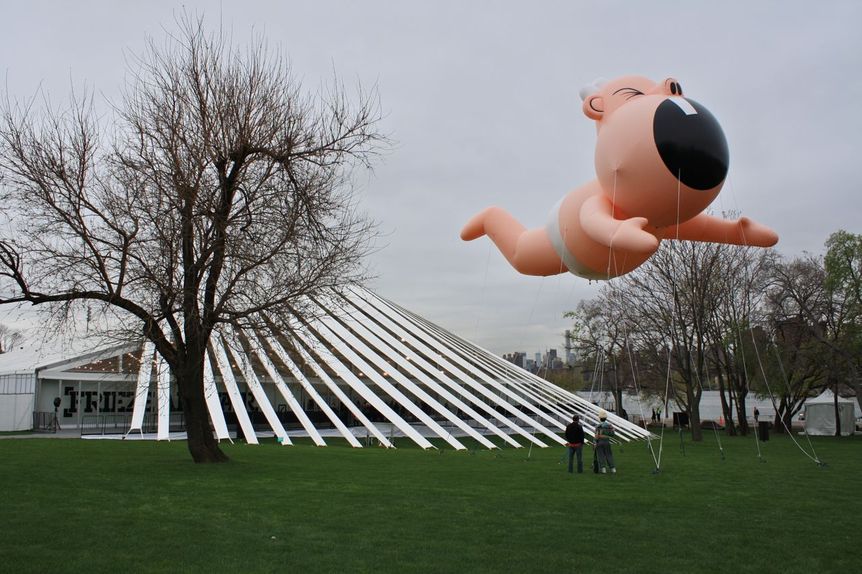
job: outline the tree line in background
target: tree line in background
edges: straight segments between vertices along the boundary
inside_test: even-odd
[[[774,250],[706,243],[666,241],[648,263],[634,272],[607,283],[593,299],[583,301],[566,316],[573,320],[574,347],[587,368],[590,364],[607,374],[618,412],[623,408],[623,391],[636,391],[659,398],[666,404],[673,399],[688,415],[694,440],[702,439],[700,403],[704,389],[717,389],[728,434],[748,434],[746,402],[750,395],[771,398],[775,407],[774,431],[790,430],[792,417],[799,412],[807,398],[828,388],[836,394],[836,422],[840,421],[837,394],[852,391],[862,400],[859,377],[862,366],[862,236],[839,230],[828,238],[825,257],[806,254],[788,260]]]

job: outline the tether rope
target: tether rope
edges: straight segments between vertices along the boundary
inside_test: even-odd
[[[782,377],[789,391],[790,391],[789,380],[783,367],[783,362],[778,351],[777,347],[775,347],[775,353],[778,360],[779,369],[782,375]],[[815,458],[819,461],[819,457],[817,456],[812,442],[811,442],[809,433],[807,431],[807,423],[803,428],[803,433],[806,438],[809,445]]]
[[[742,359],[743,369],[747,387],[750,389],[751,385],[751,377],[749,376],[749,372],[743,348],[743,336],[740,324],[737,320],[737,335],[740,346],[739,353]],[[755,423],[753,436],[754,436],[758,459],[763,461],[759,442],[758,431]],[[739,400],[737,398],[737,406]],[[743,411],[743,416],[746,416]],[[747,427],[747,420],[746,425]]]
[[[493,244],[489,242],[488,247],[482,284],[479,293],[480,301],[484,299],[487,282],[491,253]],[[475,316],[475,321],[473,333],[473,340],[477,339],[480,320],[480,314],[479,310],[482,306],[477,306]]]
[[[633,381],[638,398],[637,402],[640,416],[642,421],[646,421],[641,398],[641,392],[631,350],[630,339],[627,322],[623,320],[622,322],[625,344]],[[620,291],[611,275],[612,263],[616,263],[613,256],[613,240],[609,248],[608,260],[606,274],[612,297],[616,296],[617,303],[622,309],[622,297]],[[655,465],[655,472],[660,472],[660,462],[663,445],[664,425],[662,421],[658,456],[652,444],[652,433],[647,432],[647,443]],[[616,204],[615,200],[617,192],[617,172],[614,171],[614,184],[612,196],[612,212],[610,216],[614,217],[613,208]],[[680,189],[678,184],[677,211],[677,239],[678,235]],[[669,353],[668,370],[668,382],[670,373],[670,355]],[[665,404],[667,401],[667,387],[666,385],[665,398]],[[617,405],[619,411],[623,405]],[[616,265],[613,272],[617,272]],[[675,321],[675,316],[671,319]]]
[[[715,435],[722,460],[725,460],[725,455],[719,434],[718,435],[718,430],[716,427],[715,421],[713,421],[712,427]],[[695,370],[696,377],[701,391],[701,396],[704,391],[703,383],[699,370]],[[691,365],[691,358],[689,353],[689,365]]]
[[[821,467],[825,464],[817,457],[812,444],[812,450],[813,456],[806,451],[798,442],[777,407],[774,394],[769,383],[756,341],[753,326],[749,320],[749,329],[753,346],[758,363],[761,375],[769,393],[770,400],[776,413],[776,417],[781,420],[782,425],[790,438],[803,454]],[[748,246],[747,240],[744,229],[740,228],[742,234],[744,246]],[[750,279],[748,266],[746,264],[746,279],[750,285]],[[785,375],[784,380],[789,393],[790,390],[789,383]],[[781,371],[784,375],[783,365]],[[780,359],[778,364],[781,365]]]

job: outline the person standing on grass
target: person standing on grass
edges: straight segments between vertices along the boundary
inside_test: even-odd
[[[579,415],[575,414],[572,418],[572,422],[568,424],[565,430],[566,445],[568,450],[568,472],[573,474],[573,459],[577,457],[577,472],[582,474],[583,470],[582,452],[584,441],[584,430],[579,420]]]
[[[607,413],[603,410],[599,412],[600,423],[595,430],[595,438],[598,461],[601,473],[606,474],[609,467],[612,474],[616,473],[613,455],[612,453],[610,440],[614,435],[614,429],[611,423],[607,421]]]

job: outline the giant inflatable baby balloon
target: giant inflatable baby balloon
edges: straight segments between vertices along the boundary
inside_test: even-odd
[[[700,104],[683,96],[682,86],[672,77],[658,83],[643,77],[626,76],[581,90],[583,113],[597,123],[597,141],[594,161],[598,178],[570,192],[554,206],[545,227],[528,230],[501,207],[489,207],[472,218],[461,231],[461,238],[468,241],[487,234],[515,269],[524,274],[544,276],[568,272],[590,279],[607,279],[630,272],[649,258],[664,238],[769,247],[779,241],[775,231],[743,217],[733,222],[702,213],[722,189],[728,169],[728,147],[724,134],[714,116]]]

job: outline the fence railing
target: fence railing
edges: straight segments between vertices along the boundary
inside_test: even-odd
[[[80,430],[82,436],[124,434],[130,429],[132,413],[102,413],[98,414],[83,415],[81,419]],[[157,416],[146,413],[143,419],[141,432],[147,434],[157,432]],[[169,431],[176,432],[186,430],[183,412],[170,415]]]

